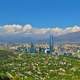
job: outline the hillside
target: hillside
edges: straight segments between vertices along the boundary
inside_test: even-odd
[[[61,56],[55,57],[51,55],[38,55],[34,54],[36,55],[26,54],[15,54],[15,56],[8,54],[9,55],[11,56],[6,58],[6,60],[3,56],[2,60],[0,57],[0,80],[7,80],[5,79],[12,80],[63,80],[61,79],[68,80],[80,80],[80,60],[78,59],[76,59],[70,56]],[[5,57],[6,55],[5,51],[4,53],[1,54],[4,54]]]

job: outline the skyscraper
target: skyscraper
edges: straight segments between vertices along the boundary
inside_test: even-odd
[[[53,35],[50,35],[50,52],[52,55],[53,47]]]

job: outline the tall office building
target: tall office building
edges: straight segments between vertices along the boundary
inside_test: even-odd
[[[53,49],[53,44],[54,46],[53,39],[53,35],[50,35],[50,52],[52,55]]]

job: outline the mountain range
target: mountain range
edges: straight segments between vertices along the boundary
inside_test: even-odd
[[[23,43],[30,42],[34,42],[34,43],[42,41],[45,42],[49,42],[50,38],[50,35],[49,33],[43,34],[39,35],[41,34],[29,34],[23,33],[13,34],[8,34],[10,33],[7,34],[3,35],[5,34],[1,35],[0,33],[0,42],[6,43],[4,42],[11,43],[9,42],[13,43],[17,42],[18,43]],[[71,32],[73,33],[69,33],[61,35],[55,36],[54,34],[50,34],[52,35],[53,35],[53,39],[54,43],[64,43],[69,42],[80,43],[80,32]]]

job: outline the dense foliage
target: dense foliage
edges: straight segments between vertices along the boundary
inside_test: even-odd
[[[13,80],[80,80],[80,60],[72,57],[70,56],[55,56],[43,54],[35,54],[31,55],[33,54],[19,53],[14,53],[2,50],[0,50],[0,80],[10,80],[8,79]],[[4,79],[5,78],[7,79]]]

